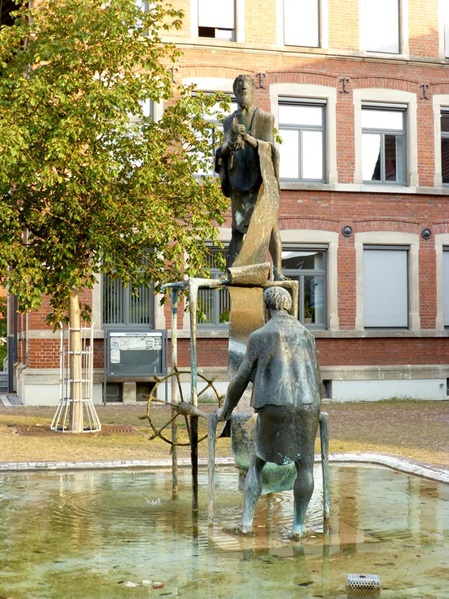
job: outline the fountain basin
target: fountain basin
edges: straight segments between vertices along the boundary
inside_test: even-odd
[[[184,468],[180,473],[180,499],[172,502],[170,472],[161,469],[22,472],[8,472],[0,474],[0,596],[15,598],[66,599],[146,597],[225,598],[322,597],[340,599],[347,597],[345,585],[348,573],[377,574],[382,582],[382,598],[424,599],[449,597],[449,485],[377,466],[357,464],[331,464],[331,513],[328,531],[322,529],[322,493],[320,464],[316,468],[316,487],[306,523],[312,531],[303,542],[292,542],[285,537],[292,520],[293,500],[291,492],[262,496],[256,509],[254,536],[242,538],[223,533],[224,526],[237,523],[241,512],[242,496],[238,489],[238,472],[233,468],[219,468],[216,473],[215,518],[213,527],[207,527],[207,473],[200,470],[200,509],[197,519],[191,513],[190,472]]]

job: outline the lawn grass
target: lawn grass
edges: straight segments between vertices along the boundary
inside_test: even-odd
[[[416,462],[449,469],[449,401],[389,400],[387,401],[338,403],[330,401],[323,402],[323,410],[330,415],[330,453],[350,453],[371,452],[410,459]],[[150,460],[170,458],[170,445],[159,439],[149,440],[151,430],[146,419],[146,403],[134,405],[115,405],[97,406],[98,415],[103,425],[127,425],[133,428],[134,434],[120,433],[107,436],[93,433],[79,435],[55,433],[36,436],[19,435],[17,427],[39,425],[48,429],[55,412],[55,407],[0,406],[0,462],[53,461],[130,460]],[[152,411],[156,427],[162,426],[170,417],[170,411],[167,407]],[[230,439],[220,439],[217,444],[217,455],[221,457],[231,456]],[[203,441],[199,449],[200,457],[207,457],[207,442]],[[179,448],[179,457],[188,457],[190,449]],[[204,431],[204,420],[200,419],[200,428]],[[207,406],[206,410],[214,410],[213,406]],[[186,430],[184,423],[180,431]]]

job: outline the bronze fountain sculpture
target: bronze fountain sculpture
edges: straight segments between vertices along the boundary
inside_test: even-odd
[[[305,535],[305,516],[314,488],[314,447],[319,424],[323,467],[323,515],[325,521],[329,514],[328,447],[328,415],[321,412],[321,383],[313,335],[297,320],[298,283],[285,278],[282,273],[282,249],[278,223],[279,199],[279,156],[274,141],[274,116],[252,105],[255,92],[253,78],[248,75],[239,75],[234,82],[234,91],[240,107],[223,122],[224,139],[216,154],[215,167],[220,177],[223,193],[232,200],[232,236],[226,260],[226,271],[220,279],[192,279],[188,281],[191,321],[191,373],[192,397],[190,402],[172,399],[171,406],[194,424],[198,416],[208,420],[209,452],[209,523],[213,523],[213,498],[216,431],[219,420],[229,421],[221,433],[230,432],[235,462],[240,471],[244,493],[243,515],[239,524],[226,530],[232,533],[246,535],[251,533],[254,510],[261,492],[273,492],[294,489],[294,514],[290,537],[296,539]],[[198,409],[196,346],[196,305],[198,288],[221,288],[227,286],[231,297],[229,328],[228,372],[230,380],[223,405],[216,413],[208,414]],[[247,387],[251,390],[252,413],[235,413],[234,410]],[[196,441],[192,438],[192,474],[195,481],[197,466]],[[172,284],[172,306],[177,303],[177,291],[184,284]],[[193,482],[193,507],[197,510],[197,491]],[[172,356],[172,369],[176,375],[176,358]],[[266,260],[269,251],[273,265]],[[172,344],[176,333],[172,328]]]

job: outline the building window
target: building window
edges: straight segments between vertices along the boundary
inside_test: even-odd
[[[449,109],[441,111],[441,163],[442,181],[443,185],[449,185]]]
[[[17,6],[13,0],[5,0],[0,3],[0,25],[10,26],[14,24],[14,20],[11,14],[13,11],[17,10]]]
[[[235,0],[220,0],[220,2],[214,2],[210,0],[198,0],[198,37],[214,38],[231,41],[235,40]]]
[[[320,32],[319,23],[320,19],[319,8],[319,0],[284,0],[284,44],[287,45],[311,47],[320,47]]]
[[[444,247],[443,250],[443,294],[444,316],[444,326],[449,328],[449,247]]]
[[[361,115],[362,135],[362,176],[364,182],[372,182],[405,184],[406,162],[405,120],[406,106],[398,106],[394,107],[386,106],[363,106]]]
[[[198,326],[220,326],[227,325],[229,321],[230,303],[229,291],[225,288],[220,289],[198,289],[197,320]],[[214,279],[218,278],[223,274],[223,270],[226,250],[221,248],[211,248],[209,256],[210,277]]]
[[[105,275],[103,277],[103,324],[110,326],[128,326],[145,325],[146,328],[150,327],[154,328],[154,291],[152,286],[148,287],[140,286],[133,294],[129,286],[123,286],[121,279],[114,279]]]
[[[283,274],[291,279],[299,281],[299,295],[298,318],[304,324],[313,328],[326,328],[326,249],[306,248],[284,248],[282,255]]]
[[[204,116],[205,120],[210,123],[210,128],[207,133],[210,150],[208,154],[203,155],[198,152],[197,156],[204,161],[203,164],[203,168],[197,172],[197,176],[212,176],[216,175],[215,170],[215,158],[216,152],[222,140],[221,133],[223,129],[222,118],[222,110],[218,102],[210,114]],[[230,101],[230,113],[232,113],[239,107],[236,101],[233,97]],[[221,114],[220,117],[217,115]]]
[[[442,20],[444,27],[444,56],[449,59],[449,3],[445,0],[441,0],[441,8],[443,12],[442,16]]]
[[[129,115],[130,122],[134,124],[141,122],[142,117],[154,119],[154,103],[152,100],[148,99],[139,103],[141,110],[138,114],[134,113]]]
[[[295,102],[286,100],[279,103],[279,133],[282,139],[280,146],[280,178],[285,180],[310,181],[323,182],[325,169],[325,149],[324,139],[325,105],[321,103],[307,103]]]
[[[366,50],[370,52],[395,53],[399,53],[399,45],[400,33],[399,29],[400,15],[400,0],[364,0],[364,17],[365,43]]]
[[[363,274],[364,324],[365,328],[408,328],[408,248],[401,246],[382,247],[378,246],[365,246],[363,252]]]

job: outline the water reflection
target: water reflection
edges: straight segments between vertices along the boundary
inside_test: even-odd
[[[261,498],[255,516],[255,535],[246,540],[223,533],[223,526],[239,521],[242,499],[237,489],[237,473],[232,469],[217,472],[216,519],[213,531],[207,528],[207,478],[205,472],[200,474],[200,512],[197,521],[192,517],[190,503],[190,476],[187,470],[180,477],[180,500],[171,501],[170,473],[158,471],[8,473],[0,475],[0,597],[52,599],[118,598],[158,596],[192,598],[236,598],[311,597],[344,598],[347,573],[374,573],[379,575],[383,585],[382,598],[419,599],[449,597],[449,568],[447,564],[449,545],[449,486],[376,467],[331,465],[331,516],[329,530],[322,532],[322,503],[319,467],[316,472],[317,486],[309,512],[308,525],[316,532],[301,543],[293,543],[285,538],[292,519],[293,499],[290,492]]]

